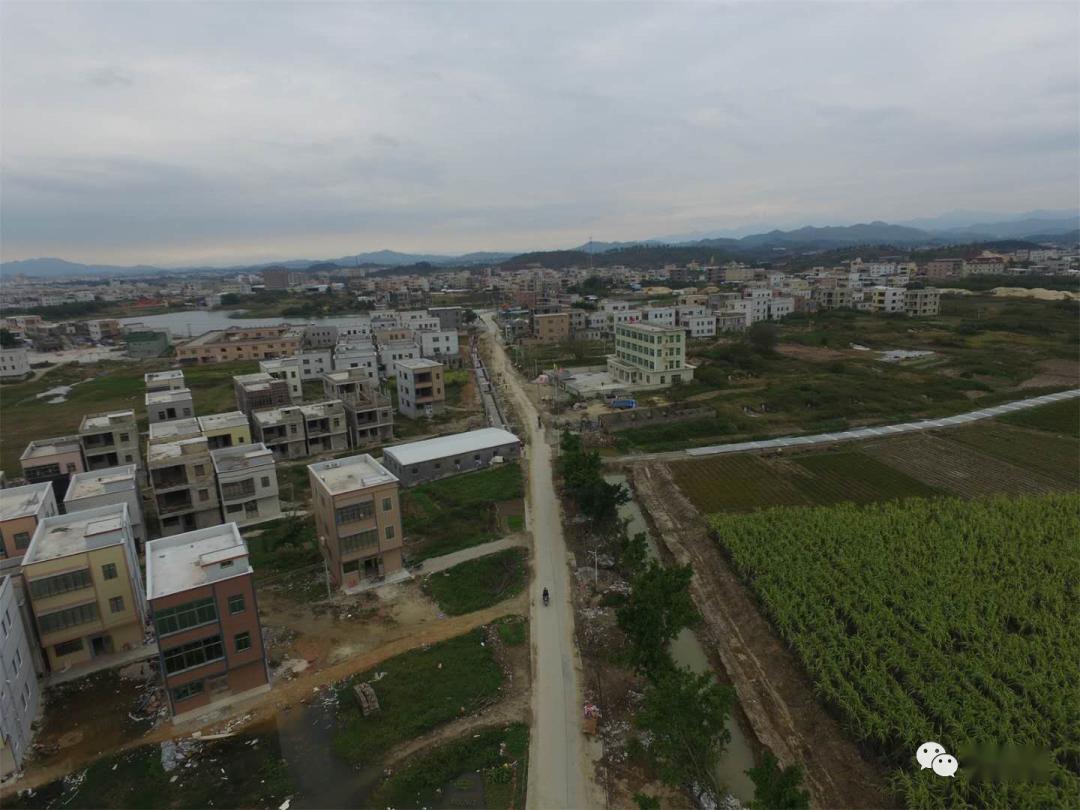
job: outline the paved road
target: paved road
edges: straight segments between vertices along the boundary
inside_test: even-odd
[[[582,732],[579,664],[573,637],[573,617],[566,543],[562,531],[560,508],[554,487],[550,447],[537,423],[537,411],[529,401],[501,346],[494,340],[494,325],[488,315],[484,320],[492,334],[492,376],[505,380],[528,434],[529,491],[527,524],[533,533],[535,576],[530,593],[530,628],[534,657],[533,711],[528,778],[527,808],[580,810],[593,805]],[[543,587],[548,587],[552,603],[544,608],[541,597]]]
[[[1080,396],[1080,388],[1021,400],[953,416],[885,426],[862,428],[840,432],[717,445],[670,452],[630,455],[606,458],[607,463],[622,463],[653,460],[667,461],[723,454],[737,453],[834,443],[844,441],[884,438],[904,433],[962,426],[973,422]]]

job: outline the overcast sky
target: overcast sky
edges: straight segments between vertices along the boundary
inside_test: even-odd
[[[372,3],[18,3],[2,4],[2,244],[3,260],[52,255],[78,261],[175,264],[334,257],[381,248],[433,252],[570,247],[588,239],[619,240],[759,225],[843,224],[874,219],[896,221],[965,208],[1004,213],[1077,206],[1080,181],[1079,15],[1075,3],[862,4]]]

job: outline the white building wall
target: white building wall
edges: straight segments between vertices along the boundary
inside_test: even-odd
[[[29,361],[29,353],[26,346],[5,349],[0,350],[0,379],[24,377],[31,372]]]
[[[0,580],[0,779],[19,769],[31,746],[33,730],[31,725],[39,713],[41,696],[30,645],[30,637],[18,605],[13,578],[9,576]]]

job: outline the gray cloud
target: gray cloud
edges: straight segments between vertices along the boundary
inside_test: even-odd
[[[1069,4],[763,4],[271,3],[167,4],[82,2],[69,5],[12,2],[0,6],[6,43],[0,64],[3,207],[0,232],[4,260],[49,254],[89,261],[174,263],[340,255],[381,247],[430,251],[559,247],[594,238],[614,240],[759,223],[780,225],[910,218],[958,207],[1006,212],[1077,204],[1080,95],[1075,49],[1080,27]]]

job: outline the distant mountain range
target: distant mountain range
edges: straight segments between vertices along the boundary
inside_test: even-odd
[[[771,252],[812,251],[868,245],[888,245],[900,248],[931,247],[1012,239],[1069,244],[1077,242],[1080,211],[1033,211],[994,221],[977,212],[954,212],[938,217],[893,224],[880,221],[844,226],[803,227],[792,230],[777,230],[740,236],[713,235],[694,238],[674,238],[619,242],[591,241],[572,249],[589,255],[634,248],[667,246],[706,247],[753,257],[767,256]],[[317,266],[320,270],[335,265],[340,267],[393,268],[425,264],[441,267],[502,263],[520,255],[506,252],[477,252],[460,255],[412,254],[385,249],[332,259],[296,260],[227,267],[191,267],[168,269],[149,265],[121,266],[78,263],[56,258],[37,258],[0,263],[0,276],[20,274],[40,278],[58,278],[95,275],[128,275],[255,272],[272,266],[302,271]]]

